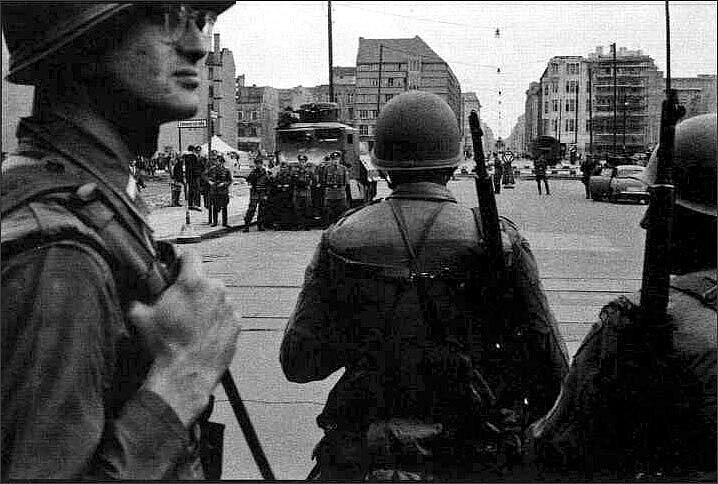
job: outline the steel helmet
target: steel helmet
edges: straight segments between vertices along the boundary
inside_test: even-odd
[[[36,81],[38,63],[61,51],[74,41],[82,37],[121,12],[135,6],[142,6],[146,4],[119,3],[51,2],[33,3],[3,0],[1,17],[3,34],[10,53],[10,62],[7,80],[17,84],[32,84]],[[234,2],[201,2],[196,4],[204,9],[210,9],[219,14],[234,4]]]
[[[461,160],[460,143],[460,134],[455,113],[443,99],[432,93],[420,91],[412,91],[395,97],[384,106],[376,123],[374,148],[372,154],[373,163],[379,170],[396,171],[409,171],[457,167]]]
[[[696,212],[716,217],[717,213],[718,139],[716,113],[694,116],[676,125],[674,149],[673,181],[675,188],[676,204]],[[647,168],[644,173],[644,181],[650,185],[655,182],[658,157],[658,146],[651,155]]]

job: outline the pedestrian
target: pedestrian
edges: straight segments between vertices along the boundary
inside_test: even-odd
[[[537,183],[538,193],[540,196],[542,193],[541,182],[543,181],[545,188],[547,197],[550,193],[550,190],[548,182],[546,173],[547,167],[546,160],[544,155],[540,155],[534,164],[534,172]]]
[[[329,157],[329,162],[323,169],[321,173],[321,184],[324,190],[324,225],[328,226],[336,222],[348,208],[347,196],[348,174],[346,167],[340,163],[341,153],[337,152],[332,152]]]
[[[503,166],[503,184],[505,188],[514,188],[515,182],[515,178],[514,176],[512,163],[511,159],[507,157],[504,161]],[[548,188],[547,193],[548,195]]]
[[[559,392],[561,381],[568,369],[566,350],[546,299],[529,246],[511,221],[501,219],[508,265],[504,306],[478,295],[496,282],[486,271],[488,261],[475,211],[460,205],[446,186],[461,159],[459,127],[451,107],[438,96],[421,90],[398,95],[384,106],[376,123],[373,165],[386,173],[393,193],[349,212],[325,231],[305,274],[304,284],[286,327],[279,355],[285,376],[292,382],[306,383],[327,378],[341,368],[345,369],[317,420],[325,435],[313,452],[318,464],[310,476],[325,480],[499,480],[505,468],[520,459],[520,423],[547,412]],[[489,315],[504,312],[500,324]],[[488,420],[489,401],[496,419]],[[411,152],[395,149],[402,146],[412,147]],[[490,427],[498,433],[481,433]]]
[[[676,197],[671,244],[665,255],[671,273],[666,322],[641,323],[640,295],[622,296],[603,307],[599,317],[577,352],[559,398],[549,413],[531,427],[530,461],[537,465],[547,481],[558,475],[567,480],[643,480],[716,482],[716,409],[718,345],[716,341],[716,188],[717,164],[716,113],[692,117],[676,125],[673,173]],[[645,172],[647,184],[654,184],[657,155],[655,151]]]
[[[585,199],[591,199],[590,186],[590,178],[595,168],[595,163],[592,155],[587,154],[585,158],[581,163],[580,167],[582,175],[582,183],[584,184],[585,192]]]
[[[501,162],[498,157],[498,155],[495,151],[493,154],[493,162],[494,172],[493,176],[494,192],[499,195],[501,191],[502,180],[503,176],[503,167]]]
[[[219,213],[221,210],[222,216],[222,227],[228,227],[228,216],[229,188],[232,183],[232,175],[229,169],[225,166],[226,162],[223,156],[220,155],[215,157],[211,167],[206,171],[205,182],[208,187],[208,191],[211,209],[210,210],[211,217],[210,226],[217,226]]]
[[[185,181],[184,176],[184,164],[176,156],[173,161],[173,165],[171,168],[171,180],[170,182],[172,201],[170,205],[174,207],[181,206],[180,199],[180,195],[183,189]]]
[[[293,173],[293,183],[294,191],[293,196],[294,220],[297,227],[303,230],[308,230],[312,219],[311,212],[311,192],[313,175],[307,168],[308,156],[301,154],[298,157],[298,165]]]
[[[250,186],[250,196],[249,205],[244,220],[245,226],[243,232],[249,232],[249,225],[253,218],[256,210],[257,216],[257,226],[259,231],[264,231],[266,226],[266,208],[270,179],[269,173],[263,165],[263,161],[261,157],[257,157],[254,162],[255,166],[246,179]]]
[[[197,84],[174,72],[179,68],[200,72],[215,17],[234,3],[209,3],[215,11],[172,5],[101,3],[47,3],[38,8],[23,2],[2,2],[2,30],[10,55],[7,81],[34,86],[32,115],[20,120],[17,133],[21,146],[2,165],[2,276],[0,305],[2,332],[2,464],[0,480],[166,480],[218,478],[204,457],[216,458],[221,446],[205,420],[211,396],[234,356],[239,324],[221,282],[208,279],[196,254],[182,250],[172,267],[177,273],[175,281],[166,281],[160,271],[170,262],[168,245],[156,245],[145,221],[147,212],[128,169],[129,160],[155,151],[160,124],[194,116],[198,109]]]
[[[199,158],[199,146],[188,145],[187,152],[183,156],[183,160],[188,193],[187,194],[189,209],[199,211],[201,211],[200,204],[200,186],[202,174],[204,170]]]

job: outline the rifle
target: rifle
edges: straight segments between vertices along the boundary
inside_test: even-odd
[[[489,253],[490,268],[495,282],[503,279],[504,259],[498,213],[491,179],[488,174],[486,166],[482,143],[483,134],[476,111],[472,110],[469,116],[469,122],[476,166],[475,184],[476,188],[480,214]]]

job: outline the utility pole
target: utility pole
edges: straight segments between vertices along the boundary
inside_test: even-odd
[[[558,136],[559,148],[560,150],[561,137],[561,133],[562,113],[562,104],[563,100],[559,97],[559,110],[558,131]]]
[[[376,109],[377,113],[378,118],[380,107],[381,86],[382,76],[383,52],[384,47],[381,43],[379,46],[379,65],[378,74],[377,107]]]
[[[579,107],[579,88],[581,63],[579,61],[579,76],[574,85],[575,93],[575,104],[574,109],[575,107],[574,128],[574,144],[577,150],[578,127],[578,123],[579,115],[578,117]]]
[[[592,70],[589,65],[588,72],[588,95],[589,117],[589,150],[592,156],[593,154],[593,135],[592,112]]]
[[[616,43],[611,44],[612,49],[613,61],[613,108],[614,106],[613,115],[613,134],[612,153],[616,155],[617,137],[617,72]]]
[[[626,153],[626,116],[628,103],[626,99],[626,95],[624,91],[624,93],[623,100],[624,98],[623,107],[623,150],[624,156]]]
[[[329,0],[328,3],[328,46],[329,68],[329,102],[333,102],[334,98],[333,68],[333,51],[332,28],[332,12],[331,1]]]

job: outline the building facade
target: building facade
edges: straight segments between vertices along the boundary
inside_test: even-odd
[[[524,137],[527,144],[543,133],[542,132],[541,86],[539,82],[531,82],[529,88],[526,92],[526,96],[524,118]]]
[[[312,95],[314,102],[333,102],[337,103],[339,110],[339,122],[353,126],[354,120],[354,105],[356,93],[356,68],[352,67],[333,67],[333,82],[334,98],[329,100],[329,84],[321,85],[312,88]]]
[[[201,75],[202,81],[198,90],[198,94],[201,101],[199,110],[193,119],[211,119],[212,123],[210,127],[184,128],[180,129],[177,121],[164,124],[160,128],[158,143],[158,150],[171,149],[177,151],[184,151],[190,145],[200,145],[208,142],[210,130],[231,147],[237,147],[237,130],[236,126],[237,114],[235,99],[235,65],[232,51],[226,48],[220,48],[220,33],[214,33],[213,38],[213,45],[204,61]]]
[[[275,149],[275,128],[277,124],[279,107],[278,90],[267,86],[259,87],[255,85],[249,86],[244,86],[244,75],[237,77],[236,97],[238,149],[243,151],[273,153]]]
[[[297,87],[282,89],[277,89],[278,101],[278,107],[280,111],[288,107],[294,110],[299,109],[302,104],[305,104],[315,102],[313,90],[312,88],[297,86]]]
[[[461,94],[462,102],[461,126],[462,134],[462,148],[465,154],[469,154],[473,157],[473,143],[469,123],[469,116],[472,110],[477,112],[480,121],[481,119],[481,104],[475,92],[466,92]]]
[[[363,152],[369,152],[373,147],[375,121],[382,106],[395,96],[409,90],[421,90],[434,93],[445,99],[456,115],[458,124],[461,128],[462,104],[460,85],[449,65],[440,57],[419,37],[395,39],[366,39],[360,36],[356,62],[356,88],[354,106],[354,126],[359,128],[360,147]]]
[[[505,148],[511,150],[516,155],[524,153],[527,148],[525,138],[525,115],[523,114],[518,117],[516,124],[514,125],[510,134],[505,141]]]

